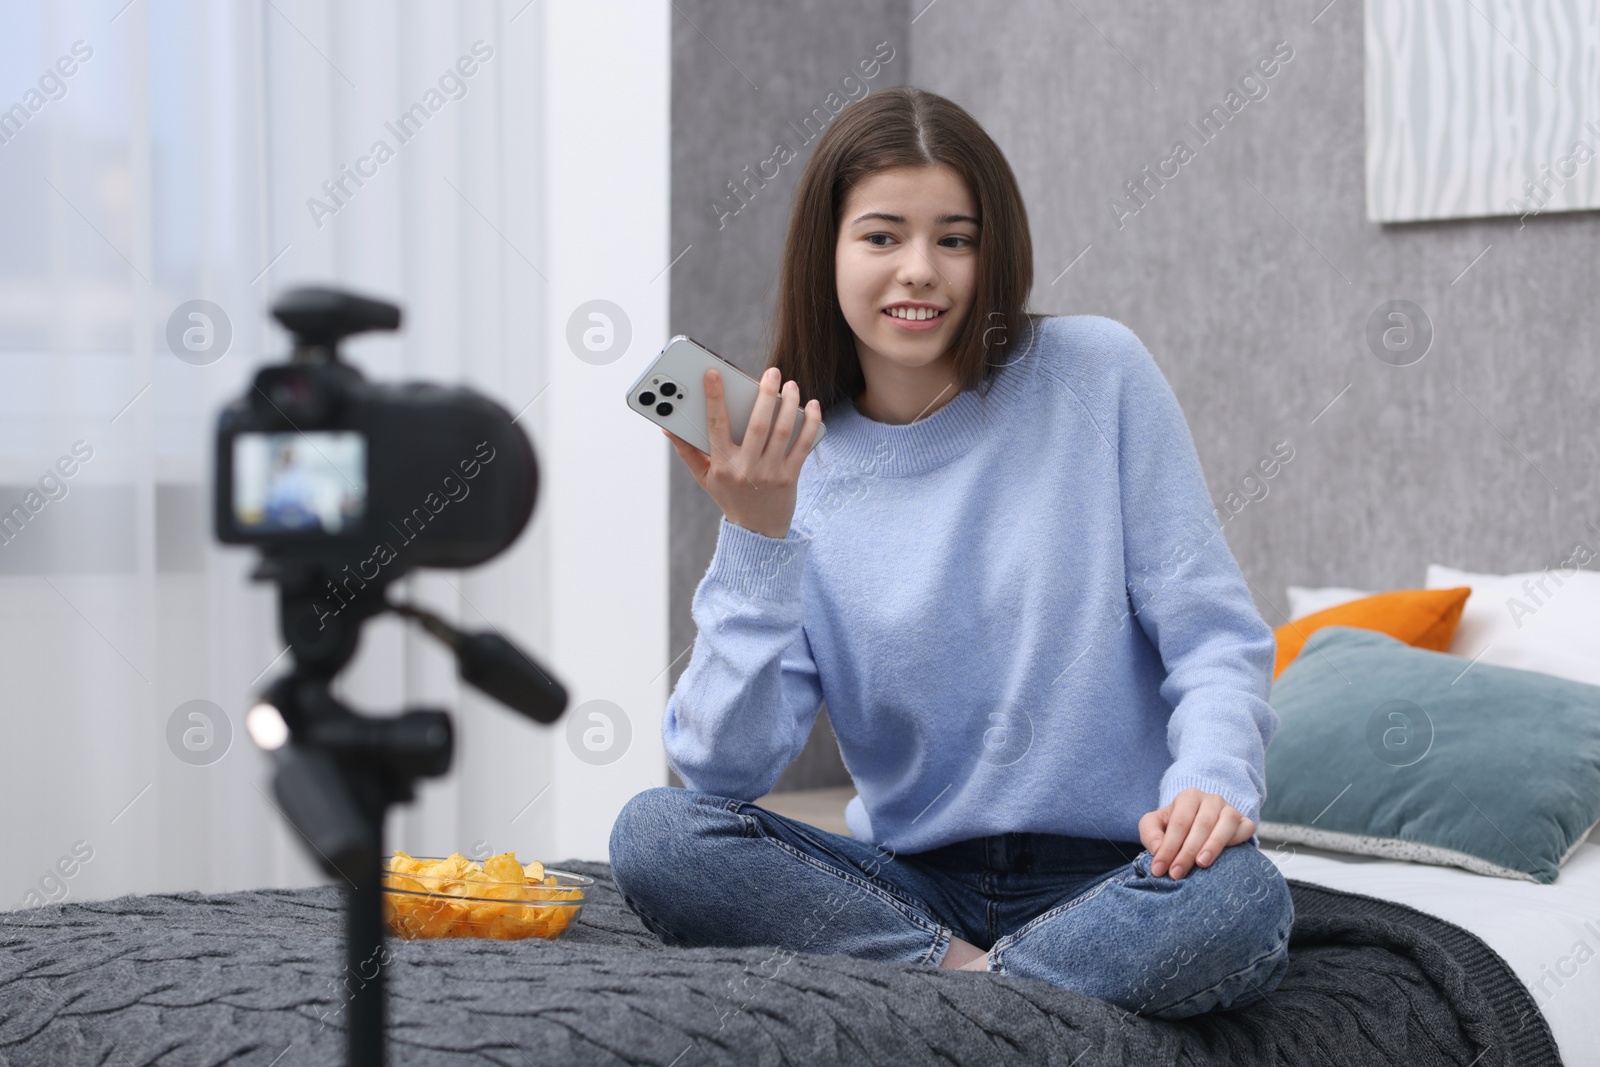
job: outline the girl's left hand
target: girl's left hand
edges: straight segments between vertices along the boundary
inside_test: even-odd
[[[1172,879],[1181,879],[1196,863],[1207,868],[1225,848],[1248,840],[1255,833],[1256,823],[1245,817],[1218,794],[1205,792],[1192,787],[1181,791],[1167,806],[1144,815],[1138,824],[1141,841],[1154,857],[1150,870],[1152,875],[1159,877],[1170,868]]]

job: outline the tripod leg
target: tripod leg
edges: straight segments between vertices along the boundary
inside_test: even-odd
[[[385,966],[387,962],[381,906],[381,864],[375,862],[356,879],[356,887],[348,891],[347,924],[347,964],[357,981],[350,1009],[347,1063],[355,1067],[381,1067],[385,1064],[386,984]]]

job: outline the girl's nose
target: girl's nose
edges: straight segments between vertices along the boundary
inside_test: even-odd
[[[938,273],[934,266],[928,250],[919,243],[908,241],[903,245],[897,268],[897,281],[909,286],[925,287],[934,283],[938,277]]]

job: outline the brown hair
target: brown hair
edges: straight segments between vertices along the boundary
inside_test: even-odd
[[[872,93],[846,107],[825,130],[797,183],[783,255],[768,366],[778,366],[783,380],[796,380],[802,399],[817,398],[823,412],[842,399],[857,396],[865,385],[852,331],[839,305],[835,264],[839,219],[849,190],[875,172],[893,167],[947,165],[961,176],[976,201],[980,223],[973,307],[951,344],[960,389],[978,388],[1010,360],[1020,333],[1037,317],[1025,310],[1032,283],[1032,248],[1026,212],[1015,178],[1000,148],[966,111],[945,97],[909,86],[894,86]]]

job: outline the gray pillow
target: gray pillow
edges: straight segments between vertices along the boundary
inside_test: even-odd
[[[1260,837],[1335,851],[1459,867],[1481,874],[1548,884],[1600,820],[1600,687],[1547,674],[1479,663],[1452,655],[1413,647],[1378,631],[1331,625],[1313,632],[1299,656],[1275,679],[1270,700],[1282,720],[1265,756],[1267,790],[1257,831]]]

